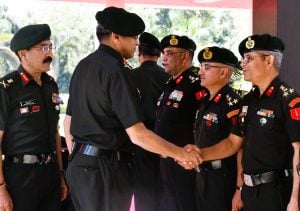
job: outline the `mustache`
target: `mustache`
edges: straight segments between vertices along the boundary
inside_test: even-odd
[[[51,59],[53,58],[49,56],[47,57],[43,60],[43,63],[51,63],[53,59]]]

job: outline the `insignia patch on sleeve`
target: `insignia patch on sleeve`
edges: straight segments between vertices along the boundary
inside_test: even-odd
[[[292,108],[294,109],[290,109],[290,113],[291,119],[298,121],[300,121],[300,108]]]
[[[236,110],[233,110],[227,113],[226,115],[228,119],[232,118],[233,116],[238,115],[239,111],[239,109],[234,109]]]
[[[295,98],[288,104],[290,108],[292,108],[298,103],[300,103],[300,97],[296,97],[298,98]]]

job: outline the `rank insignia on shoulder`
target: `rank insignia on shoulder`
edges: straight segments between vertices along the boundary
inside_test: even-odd
[[[11,85],[10,84],[14,82],[13,79],[10,79],[6,80],[2,80],[0,83],[3,87],[3,88],[7,88]]]
[[[189,78],[192,84],[193,83],[196,81],[199,81],[199,77],[197,76],[190,75]]]
[[[280,88],[282,90],[283,94],[284,97],[288,97],[290,95],[288,94],[292,94],[294,91],[294,89],[285,87],[286,86],[281,85]]]
[[[226,95],[227,102],[228,106],[232,106],[238,103],[238,99],[234,98],[233,99],[230,95]]]
[[[291,109],[292,108],[297,104],[300,103],[300,97],[297,97],[293,99],[288,105]]]
[[[290,113],[291,119],[298,121],[300,121],[300,108],[292,108],[291,110],[290,108]]]

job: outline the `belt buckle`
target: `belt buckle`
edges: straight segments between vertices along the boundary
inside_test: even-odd
[[[221,160],[213,160],[215,161],[211,161],[211,162],[212,169],[216,170],[214,169],[220,169],[222,167],[222,163]]]
[[[243,180],[246,185],[249,186],[253,187],[254,185],[252,178],[252,176],[251,175],[243,174]]]
[[[32,164],[40,162],[39,161],[38,157],[34,155],[23,155],[23,163],[26,164]]]

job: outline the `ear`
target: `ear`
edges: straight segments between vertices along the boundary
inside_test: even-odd
[[[267,66],[268,67],[269,67],[273,66],[275,61],[275,57],[272,55],[268,55],[270,56],[266,56],[265,59]]]
[[[112,32],[112,39],[113,41],[118,43],[120,39],[120,35],[116,34]]]
[[[23,60],[26,58],[26,50],[20,50],[18,51],[17,52],[17,53],[20,59]]]
[[[226,67],[225,67],[221,69],[220,76],[221,79],[225,78],[228,74],[229,69]]]

